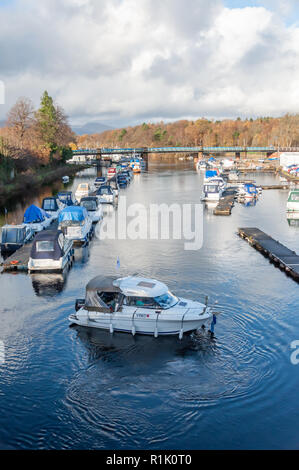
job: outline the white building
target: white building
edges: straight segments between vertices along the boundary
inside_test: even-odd
[[[290,165],[294,164],[298,164],[299,166],[299,152],[285,152],[280,154],[280,167],[281,165],[284,169],[285,168]]]

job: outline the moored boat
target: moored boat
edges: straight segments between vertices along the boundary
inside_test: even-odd
[[[290,212],[299,212],[299,188],[297,189],[291,189],[288,195],[287,206],[287,211]]]
[[[90,195],[90,187],[89,183],[83,183],[79,184],[75,193],[75,197],[79,204],[82,197],[86,197]]]
[[[60,202],[62,202],[64,206],[72,206],[77,204],[77,202],[73,195],[72,191],[60,191],[57,196]]]
[[[11,253],[17,250],[27,243],[31,241],[34,236],[34,232],[30,226],[18,225],[9,225],[7,224],[2,227],[1,236],[1,253]]]
[[[64,207],[64,204],[60,201],[59,201],[58,197],[47,197],[43,199],[42,205],[42,209],[48,213],[54,220],[58,218],[59,214]]]
[[[54,219],[47,212],[40,208],[34,205],[30,205],[26,210],[24,214],[23,223],[23,225],[30,228],[35,232],[39,232],[50,226]]]
[[[165,284],[156,280],[133,276],[121,278],[97,276],[89,282],[86,288],[85,299],[76,299],[76,313],[69,316],[69,320],[72,324],[103,329],[111,332],[120,331],[135,334],[153,335],[156,337],[160,335],[178,335],[181,339],[183,334],[196,330],[213,320],[213,313],[208,305],[199,302],[177,297],[171,293]]]
[[[103,213],[102,206],[99,202],[98,198],[95,196],[88,196],[90,197],[85,197],[81,198],[80,205],[80,206],[85,207],[86,211],[87,209],[88,214],[92,221],[92,223],[96,223],[100,221],[103,217]]]
[[[69,183],[70,179],[69,176],[63,176],[62,178],[62,182],[65,184]]]
[[[115,201],[115,196],[113,191],[110,185],[103,185],[97,190],[96,195],[100,203],[107,204],[113,204]]]
[[[32,245],[28,266],[28,272],[39,271],[49,271],[62,272],[66,266],[72,263],[73,259],[73,242],[67,239],[61,231],[54,230],[56,231],[46,231],[37,234]]]
[[[63,211],[59,214],[58,225],[58,229],[62,231],[66,238],[73,241],[74,243],[78,243],[83,244],[89,240],[91,236],[92,232],[92,222],[85,207],[77,206],[69,206],[62,210]]]

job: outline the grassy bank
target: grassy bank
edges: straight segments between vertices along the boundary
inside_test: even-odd
[[[39,188],[44,185],[50,184],[60,179],[65,175],[71,176],[75,174],[86,167],[86,165],[72,165],[65,164],[53,167],[50,166],[39,169],[36,173],[28,174],[20,174],[12,181],[6,184],[0,182],[0,207],[4,207],[8,202],[26,193],[37,190]]]

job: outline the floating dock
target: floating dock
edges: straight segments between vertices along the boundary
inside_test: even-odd
[[[32,242],[31,242],[24,245],[19,249],[7,258],[1,263],[2,269],[2,271],[20,271],[27,272],[28,270],[28,263],[30,255],[32,244]]]
[[[299,256],[294,252],[262,231],[257,228],[247,228],[238,228],[239,236],[247,241],[252,246],[259,251],[280,269],[290,276],[296,281],[299,282]]]
[[[227,190],[227,194],[223,196],[219,201],[218,205],[216,207],[213,211],[214,215],[220,215],[227,216],[231,215],[232,207],[234,206],[235,192],[233,192],[229,194]]]

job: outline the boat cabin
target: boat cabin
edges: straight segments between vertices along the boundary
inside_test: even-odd
[[[87,196],[89,197],[85,197],[81,198],[80,205],[80,206],[85,207],[85,209],[89,212],[96,212],[98,209],[99,205],[98,198],[94,196]]]
[[[75,200],[72,192],[70,191],[60,191],[57,196],[59,200],[60,201],[66,206],[71,206],[76,205],[76,200]]]
[[[128,310],[132,306],[135,310],[140,308],[162,310],[168,309],[176,305],[180,300],[170,292],[165,284],[155,280],[151,279],[136,277],[130,277],[117,279],[113,277],[98,276],[89,282],[86,288],[86,294],[84,307],[86,310],[107,313],[114,311]]]
[[[30,227],[22,225],[5,225],[2,227],[1,238],[1,251],[14,251],[18,249],[33,238],[34,232]]]
[[[62,207],[62,206],[58,198],[54,197],[46,197],[48,198],[44,198],[42,204],[42,209],[47,212],[51,213],[55,213],[59,211]]]

